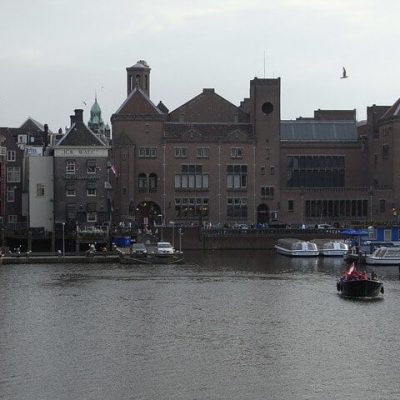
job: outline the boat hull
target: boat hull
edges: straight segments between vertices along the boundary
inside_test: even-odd
[[[277,253],[284,255],[295,257],[315,257],[319,255],[319,251],[317,250],[292,250],[275,245],[275,250],[276,248]]]
[[[373,280],[339,280],[337,287],[338,291],[345,297],[360,298],[372,298],[377,297],[381,294],[383,294],[383,284],[381,281]]]
[[[375,257],[371,255],[367,255],[366,258],[366,264],[371,265],[400,265],[400,259],[398,258],[387,258]]]

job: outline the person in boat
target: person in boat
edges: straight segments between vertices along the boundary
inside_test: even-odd
[[[371,275],[371,279],[373,280],[377,280],[377,273],[376,275],[375,271],[372,271]]]

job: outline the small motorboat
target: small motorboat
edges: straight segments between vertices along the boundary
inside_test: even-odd
[[[337,282],[337,289],[344,297],[359,298],[373,298],[377,297],[384,292],[383,282],[379,280],[377,275],[373,272],[369,275],[365,272],[360,272],[356,270],[355,263],[352,263],[349,269]]]

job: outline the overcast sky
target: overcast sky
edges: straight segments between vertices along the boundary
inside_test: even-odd
[[[19,127],[29,115],[54,131],[69,125],[69,116],[77,108],[83,108],[86,122],[96,93],[106,123],[126,98],[126,67],[134,65],[140,59],[146,60],[151,68],[151,99],[156,104],[161,100],[171,111],[201,92],[203,88],[214,88],[218,94],[237,105],[249,94],[249,81],[255,77],[267,77],[281,77],[281,119],[293,119],[299,116],[311,116],[314,109],[356,109],[358,120],[365,119],[366,107],[373,104],[392,105],[400,96],[400,26],[399,22],[400,4],[398,0],[245,0],[150,0],[0,0],[0,126]],[[349,79],[340,79],[343,65],[347,70]]]

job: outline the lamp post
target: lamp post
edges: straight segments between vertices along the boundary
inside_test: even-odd
[[[63,247],[62,254],[63,252],[63,257],[65,257],[65,222],[62,222],[62,243]]]
[[[179,251],[182,252],[182,228],[180,227],[178,231],[179,231]]]
[[[175,247],[174,242],[175,244],[174,235],[174,227],[175,223],[174,221],[170,221],[170,224],[172,224],[172,246]]]

